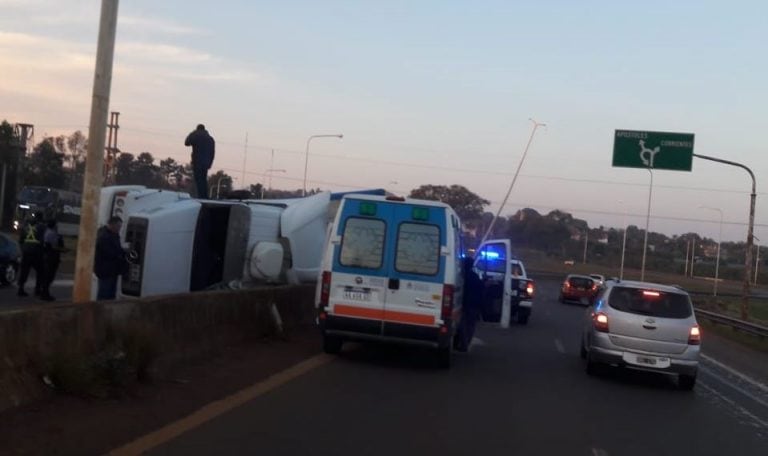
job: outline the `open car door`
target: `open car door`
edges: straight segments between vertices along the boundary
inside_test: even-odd
[[[474,263],[475,270],[486,285],[486,297],[482,314],[484,321],[500,322],[501,327],[505,328],[509,327],[511,312],[511,294],[512,282],[510,259],[512,258],[510,241],[506,239],[485,241],[477,250]]]

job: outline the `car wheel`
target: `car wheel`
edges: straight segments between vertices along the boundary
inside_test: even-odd
[[[584,344],[583,338],[582,337],[580,348],[580,357],[583,359],[587,359],[587,353],[586,348]]]
[[[338,354],[341,352],[343,344],[343,340],[336,336],[323,335],[323,349],[325,353],[330,354]]]
[[[597,362],[593,361],[588,351],[586,354],[586,373],[591,376],[594,376],[598,374],[600,366]]]
[[[518,324],[523,325],[527,325],[529,319],[530,313],[526,311],[519,311],[517,316],[517,320]]]
[[[696,375],[679,375],[678,381],[678,385],[681,390],[689,391],[693,390],[696,383]]]
[[[17,271],[18,273],[17,267],[13,264],[9,263],[2,267],[2,273],[0,276],[0,281],[4,285],[9,285],[15,283],[17,276]]]
[[[559,295],[559,297],[558,301],[561,303],[565,303],[565,300],[563,295],[561,295],[563,294]]]
[[[452,357],[452,342],[448,346],[439,348],[437,350],[437,359],[438,367],[442,369],[448,369],[451,367]]]

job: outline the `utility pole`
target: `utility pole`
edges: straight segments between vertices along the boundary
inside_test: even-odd
[[[588,245],[588,241],[589,229],[588,226],[585,230],[585,238],[583,256],[583,264],[586,264]]]
[[[114,111],[110,113],[110,120],[107,125],[108,131],[108,138],[106,150],[106,160],[104,168],[104,184],[106,185],[113,184],[115,180],[115,162],[120,151],[117,146],[117,142],[119,125],[119,121],[118,121],[120,113]]]
[[[653,172],[651,168],[647,168],[650,174],[650,180],[648,202],[646,220],[645,234],[644,239],[642,260],[641,271],[641,282],[645,280],[645,272],[646,260],[648,244],[649,228],[651,208],[652,197],[653,183]]]
[[[119,0],[102,0],[92,98],[88,147],[82,197],[82,203],[73,292],[73,302],[84,303],[91,300],[91,286],[94,258],[98,211],[100,200],[100,194],[103,178],[102,173],[104,158],[104,149],[111,85],[115,41]],[[92,331],[93,327],[84,329],[86,335]]]
[[[22,182],[18,177],[20,174],[18,171],[22,160],[25,156],[27,151],[27,144],[34,134],[34,127],[30,124],[15,124],[13,128],[14,130],[12,137],[16,140],[8,143],[10,162],[11,166],[10,175],[12,178],[14,194],[20,190]],[[0,228],[3,224],[5,215],[6,189],[8,185],[9,165],[8,161],[4,161],[2,167],[0,179]]]
[[[690,245],[691,241],[687,239],[686,243],[687,251],[686,249],[685,269],[684,276],[686,276],[687,278],[688,272],[689,259],[690,251]]]
[[[243,190],[244,189],[246,189],[246,184],[245,180],[246,174],[247,154],[248,150],[248,133],[247,131],[245,135],[244,150],[243,165],[241,182]]]

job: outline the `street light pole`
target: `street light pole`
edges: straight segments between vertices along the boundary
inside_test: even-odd
[[[512,190],[520,172],[535,134],[539,127],[546,127],[546,124],[537,122],[533,119],[529,119],[533,124],[532,130],[530,136],[510,185],[506,195],[499,208],[496,215],[492,220],[479,245],[486,241],[493,229],[496,222],[508,200]]]
[[[304,172],[303,187],[302,196],[306,196],[307,182],[308,163],[309,149],[311,141],[316,138],[335,138],[342,139],[344,134],[323,134],[321,135],[313,135],[308,138],[306,143],[305,156],[305,167]]]
[[[756,257],[755,262],[754,284],[755,285],[757,285],[759,266],[759,261],[760,245],[756,243],[755,256]],[[753,236],[755,240],[759,243],[759,242],[763,242],[756,236]]]
[[[699,207],[703,209],[713,210],[718,212],[720,216],[719,233],[716,264],[715,275],[714,287],[713,292],[713,296],[717,296],[717,292],[719,277],[719,267],[721,247],[722,233],[723,217],[723,213],[721,209],[717,208],[704,206]]]
[[[748,320],[749,316],[749,302],[751,291],[751,286],[752,250],[754,243],[754,225],[756,198],[756,180],[754,174],[751,169],[744,165],[736,162],[698,154],[693,154],[693,156],[707,160],[741,168],[748,172],[752,181],[752,190],[750,196],[750,203],[749,220],[745,260],[745,272],[743,286],[741,309],[741,320]]]
[[[649,227],[651,207],[652,196],[653,182],[653,173],[651,169],[647,168],[650,174],[650,181],[646,222],[644,241],[642,260],[641,271],[641,281],[645,281],[645,271],[647,251],[649,231]]]
[[[585,239],[583,257],[583,264],[586,264],[588,245],[588,239],[589,229],[588,226],[585,230]]]

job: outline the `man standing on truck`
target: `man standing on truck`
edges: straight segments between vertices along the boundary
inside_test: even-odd
[[[199,124],[196,129],[189,134],[185,141],[185,146],[192,147],[191,161],[192,165],[197,198],[204,199],[208,199],[208,191],[207,174],[213,163],[215,154],[215,143],[214,139],[208,132],[203,124]]]

